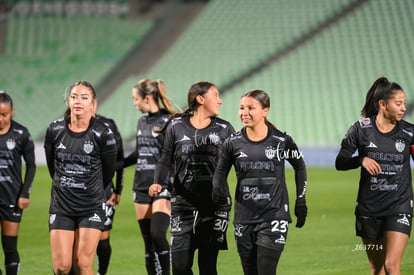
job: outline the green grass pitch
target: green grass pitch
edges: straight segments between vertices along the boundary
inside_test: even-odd
[[[307,197],[309,213],[306,224],[301,230],[294,227],[296,220],[291,224],[286,245],[278,265],[278,274],[324,274],[329,275],[338,274],[369,274],[367,258],[364,251],[359,250],[355,251],[355,246],[362,242],[354,234],[354,217],[353,213],[357,189],[359,170],[340,172],[326,168],[310,168],[308,172],[308,190]],[[20,275],[35,275],[52,274],[48,229],[48,211],[51,180],[45,167],[38,167],[32,190],[31,205],[24,213],[19,236],[19,249],[21,260]],[[126,168],[124,188],[121,204],[117,207],[113,229],[111,233],[111,242],[113,253],[108,274],[120,275],[145,274],[143,243],[135,216],[131,190],[134,168]],[[228,235],[229,250],[220,252],[218,264],[218,270],[220,275],[237,275],[242,273],[233,235],[233,226],[229,225]],[[402,274],[414,274],[414,241],[410,239],[406,249],[402,264]],[[294,202],[295,188],[292,169],[287,169],[287,178],[292,207]],[[229,181],[234,192],[234,174],[230,174]],[[199,274],[195,263],[193,270],[195,274]],[[0,252],[0,262],[4,261]]]

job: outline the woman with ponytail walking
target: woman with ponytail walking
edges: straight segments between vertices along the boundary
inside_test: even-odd
[[[365,104],[361,112],[363,118],[355,122],[349,129],[342,141],[340,150],[336,159],[336,170],[347,170],[361,167],[358,196],[355,212],[356,218],[356,235],[362,237],[363,247],[368,257],[371,274],[400,274],[400,266],[404,251],[412,228],[413,200],[410,159],[414,142],[414,125],[402,120],[406,110],[406,101],[404,92],[400,85],[381,76],[376,80],[368,91]]]

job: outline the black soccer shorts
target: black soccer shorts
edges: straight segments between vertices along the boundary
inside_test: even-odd
[[[394,215],[382,217],[360,216],[356,216],[356,221],[355,225],[356,231],[356,235],[368,240],[378,240],[382,238],[385,231],[394,231],[403,233],[409,236],[411,231],[412,225],[412,216],[409,214],[398,214]]]

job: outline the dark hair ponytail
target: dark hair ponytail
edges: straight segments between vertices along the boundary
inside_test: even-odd
[[[395,92],[399,90],[403,91],[400,85],[394,82],[389,81],[386,77],[381,77],[374,81],[374,82],[368,91],[366,95],[365,104],[361,111],[361,115],[365,117],[369,117],[374,116],[378,114],[379,108],[379,101],[384,100],[385,102],[393,96]]]

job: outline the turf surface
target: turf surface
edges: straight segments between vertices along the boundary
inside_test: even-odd
[[[278,274],[324,274],[328,275],[341,274],[369,274],[366,256],[364,251],[355,249],[362,242],[354,234],[354,210],[359,170],[338,172],[333,169],[323,168],[308,169],[308,191],[307,196],[309,213],[306,225],[301,229],[294,228],[295,218],[290,227],[286,246],[279,262]],[[30,207],[24,213],[19,236],[19,249],[21,261],[20,275],[35,275],[52,274],[48,229],[48,210],[50,195],[50,178],[45,167],[38,167],[32,191]],[[139,230],[134,211],[131,188],[133,179],[133,168],[127,168],[125,175],[124,191],[121,204],[117,207],[113,229],[111,233],[112,259],[108,274],[120,275],[145,274],[143,242]],[[235,275],[242,274],[239,258],[235,246],[232,224],[228,231],[229,250],[219,253],[218,271],[220,275]],[[402,274],[414,274],[414,241],[410,239],[406,249],[402,264]],[[293,171],[288,168],[287,173],[288,186],[291,198],[295,196],[293,176]],[[229,178],[234,190],[234,173]],[[198,274],[196,260],[193,268],[194,274]],[[0,262],[4,261],[0,252]],[[293,207],[294,200],[290,199]]]

